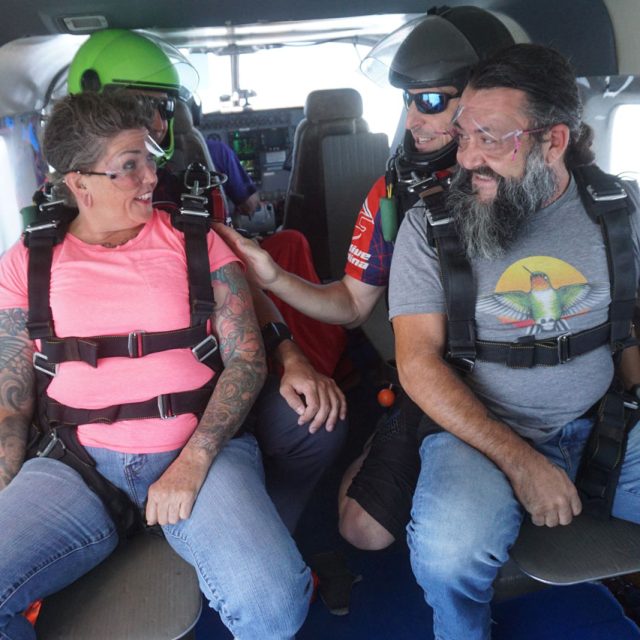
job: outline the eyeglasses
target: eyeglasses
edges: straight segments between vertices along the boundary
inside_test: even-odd
[[[122,190],[131,190],[140,186],[143,182],[149,169],[155,174],[157,168],[156,158],[163,156],[163,149],[148,135],[145,139],[145,151],[140,153],[134,152],[128,152],[110,162],[105,172],[77,170],[70,170],[83,176],[97,176],[108,177],[116,187]]]
[[[412,102],[415,103],[417,110],[421,113],[427,115],[433,115],[444,112],[447,108],[449,101],[455,98],[460,98],[459,94],[453,95],[441,92],[436,92],[428,91],[413,94],[404,89],[403,96],[405,107],[409,109]]]
[[[174,117],[176,106],[176,102],[175,98],[169,97],[156,97],[148,95],[139,94],[138,98],[142,102],[149,105],[158,111],[162,119],[166,121]]]
[[[502,114],[475,113],[470,110],[465,110],[465,106],[460,104],[452,120],[452,125],[448,131],[460,151],[466,151],[473,142],[476,147],[486,157],[490,159],[499,159],[510,153],[513,161],[521,146],[523,136],[546,131],[553,125],[537,128],[523,129],[514,127],[516,120]],[[467,114],[464,128],[459,122],[463,111]]]

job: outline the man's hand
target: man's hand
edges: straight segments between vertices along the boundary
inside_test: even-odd
[[[531,514],[532,521],[534,525],[552,527],[569,524],[575,516],[579,515],[582,509],[582,505],[575,486],[563,470],[549,461],[542,455],[535,452],[516,473],[508,475],[516,496],[527,512]]]
[[[149,487],[146,509],[146,518],[148,525],[156,525],[175,524],[180,520],[189,518],[198,493],[208,473],[211,463],[211,457],[205,452],[192,449],[187,445],[173,463],[169,466],[158,480]]]
[[[277,280],[280,268],[267,252],[261,248],[255,241],[245,238],[233,229],[220,223],[215,223],[213,226],[215,232],[223,238],[227,244],[233,251],[237,255],[244,261],[248,271],[249,278],[264,289],[268,289]]]
[[[280,392],[291,408],[300,415],[298,422],[301,426],[311,421],[309,428],[309,433],[315,433],[326,423],[326,431],[332,431],[338,419],[344,419],[347,413],[346,400],[344,395],[337,385],[334,380],[316,371],[305,358],[289,358],[286,362],[280,386]]]

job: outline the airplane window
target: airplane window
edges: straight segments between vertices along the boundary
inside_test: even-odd
[[[0,137],[0,192],[3,198],[3,209],[0,218],[0,254],[13,244],[20,234],[22,227],[15,187],[14,175],[10,161],[6,142],[4,138]]]
[[[635,179],[640,179],[640,156],[637,151],[640,147],[640,105],[632,104],[624,104],[616,107],[613,116],[611,146],[610,171],[614,174],[624,173]]]
[[[364,114],[372,132],[384,132],[392,140],[402,111],[401,93],[390,87],[380,87],[360,73],[359,66],[370,47],[343,43],[323,43],[325,44],[302,45],[260,50],[239,56],[239,74],[241,89],[255,92],[255,96],[247,98],[249,106],[256,110],[301,106],[310,92],[317,89],[352,87],[359,91],[363,98]],[[218,96],[230,93],[230,85],[224,83],[232,74],[224,68],[229,69],[229,58],[208,53],[210,77],[201,79],[199,90],[204,113],[230,110],[233,105],[229,101],[221,102]],[[199,61],[196,65],[201,72],[204,65]],[[192,54],[191,59],[196,59],[199,54]]]

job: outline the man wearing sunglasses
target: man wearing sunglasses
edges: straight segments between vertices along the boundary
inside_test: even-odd
[[[585,166],[593,162],[590,128],[581,121],[582,106],[572,67],[559,53],[536,44],[512,46],[477,66],[458,103],[450,132],[458,145],[458,168],[448,194],[448,212],[461,243],[456,255],[457,269],[471,276],[461,288],[434,225],[422,207],[409,211],[400,230],[390,278],[390,316],[393,322],[400,379],[407,393],[442,429],[424,439],[420,449],[422,467],[413,502],[408,537],[413,571],[434,611],[434,637],[488,640],[491,636],[490,604],[493,582],[519,532],[523,517],[530,516],[536,526],[568,525],[584,506],[573,481],[596,415],[591,409],[607,392],[615,371],[611,352],[629,345],[631,316],[627,294],[622,312],[617,287],[636,292],[640,270],[640,212],[636,185],[608,187],[600,174],[585,184]],[[619,432],[607,415],[606,434],[590,452],[611,446],[608,441],[630,427],[617,488],[613,485],[612,516],[640,522],[640,430],[622,422]],[[452,313],[463,300],[471,300],[471,350],[462,358],[450,336],[460,334],[452,323]],[[621,375],[628,386],[640,382],[631,367],[637,364],[638,347],[632,346],[622,352]],[[597,209],[603,217],[605,213],[619,215],[616,232],[590,219]],[[451,276],[446,289],[442,280],[446,272]]]
[[[343,280],[324,285],[312,284],[284,271],[254,244],[227,229],[218,230],[251,265],[258,284],[309,316],[327,322],[354,327],[365,322],[387,287],[395,237],[385,235],[381,204],[384,200],[398,218],[417,201],[423,191],[434,187],[447,188],[450,171],[455,165],[456,147],[448,130],[472,65],[496,50],[513,43],[513,38],[505,26],[492,14],[475,7],[458,7],[452,9],[434,10],[389,35],[373,48],[363,63],[363,71],[376,82],[384,77],[392,86],[402,89],[406,108],[404,141],[388,164],[388,172],[373,185],[357,217]],[[372,550],[384,548],[403,535],[409,516],[412,495],[419,470],[417,435],[420,412],[402,397],[394,410],[343,477],[339,497],[340,531],[347,540],[359,548]]]

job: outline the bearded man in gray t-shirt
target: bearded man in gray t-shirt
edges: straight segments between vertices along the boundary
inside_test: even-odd
[[[408,531],[413,571],[434,611],[435,638],[489,640],[492,583],[516,538],[525,511],[536,525],[567,525],[583,508],[573,480],[593,419],[584,415],[607,391],[615,371],[607,342],[561,365],[511,369],[503,363],[477,361],[472,371],[461,378],[446,361],[446,305],[438,256],[427,240],[427,215],[423,205],[409,211],[397,239],[390,278],[390,316],[393,320],[400,382],[409,395],[444,431],[425,438],[421,447],[422,466]],[[581,122],[582,107],[571,67],[557,52],[535,45],[515,45],[478,66],[462,96],[451,132],[458,142],[458,170],[447,203],[471,264],[476,295],[475,318],[478,341],[512,342],[525,338],[541,340],[606,324],[611,299],[606,250],[601,229],[587,217],[570,169],[592,161],[590,129]],[[640,522],[640,429],[631,430],[612,515]],[[640,229],[636,191],[628,190],[637,207],[631,221],[636,274],[640,273]],[[640,382],[629,375],[637,355],[637,347],[625,351],[622,368],[628,385]]]

